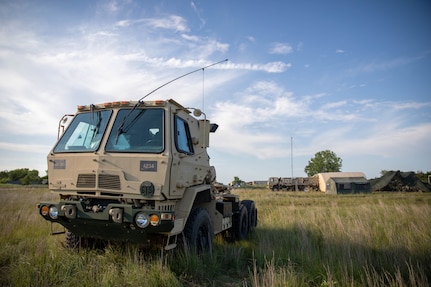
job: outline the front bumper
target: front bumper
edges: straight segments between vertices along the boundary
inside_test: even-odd
[[[109,204],[101,211],[96,212],[84,210],[83,205],[78,201],[62,201],[58,203],[42,202],[38,205],[40,215],[46,220],[60,224],[76,235],[83,237],[114,241],[124,241],[141,243],[145,243],[154,237],[167,234],[174,228],[174,216],[173,212],[157,211],[149,209],[134,208],[133,206],[125,204]],[[142,224],[142,214],[146,215],[149,220],[147,224]],[[141,214],[141,220],[137,222],[137,215]],[[154,218],[158,218],[157,222]]]

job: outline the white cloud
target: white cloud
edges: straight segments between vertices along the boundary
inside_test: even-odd
[[[269,53],[272,54],[288,54],[293,52],[293,49],[291,45],[287,43],[273,43],[270,48]]]
[[[139,24],[141,24],[149,28],[171,30],[177,32],[189,32],[190,30],[187,25],[187,21],[182,17],[177,15],[170,15],[163,18],[145,18],[132,20],[128,19],[117,21],[114,27],[125,28]]]
[[[347,128],[341,129],[336,129],[330,132],[315,138],[313,145],[320,145],[326,142],[329,146],[329,138],[337,137],[337,141],[331,144],[332,148],[346,155],[356,155],[360,154],[367,155],[372,155],[382,157],[392,157],[397,154],[400,157],[417,156],[428,152],[422,143],[427,142],[431,144],[429,136],[431,133],[431,124],[428,123],[412,125],[404,128],[400,127],[400,123],[374,123],[365,134],[360,137],[351,137],[352,131]]]
[[[160,28],[164,29],[177,31],[182,32],[188,32],[189,30],[185,19],[179,16],[175,15],[171,15],[165,18],[153,18],[145,19],[144,22],[155,28]]]
[[[402,102],[392,103],[392,106],[394,110],[417,109],[420,109],[429,107],[430,109],[431,107],[431,102],[420,102],[412,101],[410,102]]]
[[[424,58],[428,57],[431,52],[427,52],[417,56],[407,57],[400,57],[394,58],[387,60],[379,60],[373,61],[366,63],[361,64],[356,67],[350,69],[347,71],[351,74],[355,74],[361,72],[368,72],[385,71],[400,67],[402,67],[424,59]]]
[[[191,6],[196,15],[200,21],[201,22],[200,29],[201,29],[205,26],[206,22],[206,20],[201,16],[199,11],[195,3],[192,0],[191,5]]]
[[[294,98],[291,92],[287,92],[282,87],[272,82],[260,81],[255,83],[240,94],[237,95],[231,100],[223,102],[217,102],[215,107],[212,110],[212,119],[220,125],[220,129],[217,134],[213,142],[213,147],[222,150],[226,150],[234,154],[239,153],[257,157],[261,159],[282,156],[283,152],[280,152],[280,146],[285,145],[285,136],[286,127],[283,125],[288,122],[291,117],[301,117],[301,112],[304,108],[301,103]]]
[[[225,68],[230,69],[234,69],[254,71],[262,71],[270,73],[281,73],[285,71],[292,66],[290,63],[286,63],[279,61],[275,62],[271,62],[263,64],[244,63],[240,63],[236,64],[231,62],[225,65]]]
[[[252,36],[247,36],[246,38],[249,42],[254,43],[256,42],[256,39]]]
[[[319,150],[330,149],[347,156],[364,155],[392,156],[405,148],[405,154],[418,154],[417,150],[424,152],[422,143],[427,140],[430,144],[431,124],[408,124],[405,118],[399,114],[399,104],[395,102],[391,103],[379,102],[370,99],[360,100],[339,100],[331,101],[328,95],[318,94],[310,96],[298,97],[274,82],[264,81],[258,81],[226,101],[218,101],[212,111],[212,120],[221,126],[213,138],[213,148],[234,155],[245,154],[253,158],[271,160],[275,158],[289,157],[289,151],[286,147],[291,137],[295,136],[296,146],[295,151],[296,156],[310,156]],[[401,108],[426,108],[431,103],[425,103],[421,106],[413,102],[404,104]],[[322,105],[322,97],[327,97]]]
[[[222,43],[213,39],[209,39],[200,43],[200,45],[196,47],[196,46],[191,47],[195,55],[199,58],[207,58],[216,53],[219,52],[223,54],[228,51],[230,45],[226,43]]]
[[[325,104],[321,107],[326,110],[327,109],[332,109],[342,107],[346,105],[347,103],[347,101],[345,100],[341,101],[335,102]]]
[[[10,153],[10,152],[29,153],[37,153],[46,155],[51,148],[52,147],[48,145],[25,143],[27,144],[14,143],[0,142],[0,150],[3,150]]]
[[[104,8],[109,12],[114,13],[112,12],[117,12],[119,10],[118,3],[116,0],[109,0],[111,1],[106,1],[104,4]]]

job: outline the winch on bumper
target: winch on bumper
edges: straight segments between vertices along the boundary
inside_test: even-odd
[[[40,203],[38,206],[39,212],[46,220],[60,224],[73,233],[78,236],[108,240],[114,240],[138,242],[143,242],[148,239],[151,235],[163,233],[168,233],[174,228],[174,213],[171,211],[156,211],[151,209],[137,208],[127,204],[109,204],[101,210],[96,205],[92,210],[85,210],[80,201],[62,201],[58,204],[52,203]]]

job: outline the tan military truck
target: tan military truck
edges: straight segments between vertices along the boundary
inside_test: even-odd
[[[48,182],[50,191],[60,197],[59,203],[44,202],[38,203],[39,213],[45,220],[65,226],[66,245],[71,248],[99,240],[135,242],[148,246],[162,246],[168,250],[176,247],[179,242],[198,252],[211,250],[214,235],[219,234],[238,240],[244,239],[257,225],[257,208],[252,200],[240,200],[237,195],[230,194],[228,190],[220,190],[215,187],[216,172],[207,153],[210,132],[215,132],[218,126],[209,122],[200,110],[184,107],[173,100],[151,101],[122,101],[91,105],[79,106],[70,123],[61,135],[48,156]]]
[[[283,177],[271,177],[268,179],[267,186],[267,187],[273,191],[286,190],[294,190],[294,183],[292,179],[293,178]]]
[[[285,177],[270,177],[267,182],[267,188],[273,191],[285,190],[286,191],[318,191],[318,182],[317,177],[299,177],[295,178]]]

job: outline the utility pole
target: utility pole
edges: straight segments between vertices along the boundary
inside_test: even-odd
[[[295,191],[298,191],[298,185],[297,181],[293,182],[293,137],[290,137],[290,168],[292,171],[292,183],[296,184],[295,185]]]
[[[292,184],[296,185],[295,186],[295,191],[298,191],[298,185],[297,180],[294,180],[293,165],[293,137],[291,137],[291,172]]]

